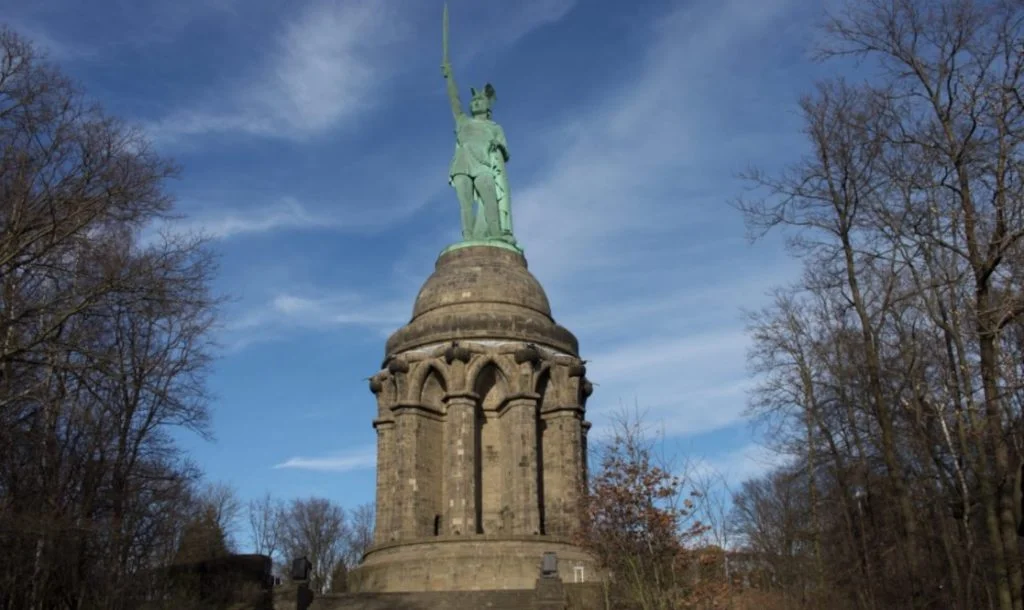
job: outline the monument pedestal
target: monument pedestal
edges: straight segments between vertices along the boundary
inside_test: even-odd
[[[559,578],[571,583],[580,566],[590,578],[597,574],[597,567],[592,557],[567,541],[541,537],[500,539],[481,536],[477,537],[441,537],[416,543],[388,545],[371,549],[362,564],[348,574],[351,591],[396,592],[492,590],[527,590],[535,588],[541,558],[545,552],[556,552],[559,560]]]
[[[443,252],[417,297],[410,322],[388,338],[382,370],[372,377],[370,385],[377,398],[378,466],[375,544],[350,576],[351,591],[382,593],[425,591],[533,590],[544,553],[557,553],[560,578],[572,583],[582,571],[590,581],[599,579],[595,559],[572,542],[580,522],[578,501],[584,491],[586,439],[585,404],[591,390],[574,335],[553,321],[547,297],[519,252],[503,247],[470,244]]]

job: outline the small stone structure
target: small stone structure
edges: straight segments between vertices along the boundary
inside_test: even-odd
[[[558,575],[566,584],[599,578],[594,558],[571,542],[579,524],[579,498],[585,489],[588,422],[584,418],[586,401],[592,390],[574,335],[554,322],[545,292],[529,271],[523,254],[506,248],[470,244],[445,251],[417,297],[411,321],[388,338],[382,369],[369,380],[377,401],[376,429],[378,446],[375,541],[361,565],[349,575],[352,592],[379,593],[536,589],[542,556],[547,552],[557,553]]]

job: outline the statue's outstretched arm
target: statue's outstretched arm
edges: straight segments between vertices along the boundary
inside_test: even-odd
[[[463,114],[463,110],[459,94],[457,85],[453,77],[450,63],[446,62],[442,64],[442,72],[446,80],[447,90],[453,116],[456,120]]]

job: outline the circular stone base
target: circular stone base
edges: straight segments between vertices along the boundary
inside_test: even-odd
[[[500,248],[512,251],[521,254],[523,253],[523,249],[516,243],[500,239],[490,239],[488,240],[466,240],[455,243],[448,246],[442,250],[441,255],[456,250],[469,247],[479,247],[479,246]]]
[[[600,580],[595,560],[585,551],[563,539],[543,537],[502,538],[447,536],[409,543],[395,543],[371,549],[361,564],[349,574],[349,587],[352,592],[392,592],[527,589],[533,589],[539,576],[542,556],[546,551],[557,554],[559,575],[565,583]]]

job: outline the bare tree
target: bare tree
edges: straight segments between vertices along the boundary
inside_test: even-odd
[[[209,511],[218,528],[224,533],[226,547],[230,550],[236,550],[235,534],[237,529],[237,519],[241,516],[242,506],[234,486],[221,482],[216,483],[207,483],[200,488],[197,500],[201,508]]]
[[[276,499],[268,492],[264,496],[249,501],[247,508],[247,514],[251,540],[255,553],[267,555],[275,560],[281,548],[283,535],[284,503]]]
[[[375,521],[375,505],[371,503],[361,505],[350,511],[349,523],[350,522],[345,561],[347,567],[351,569],[362,561],[363,556],[373,543],[373,536]]]
[[[202,240],[169,237],[144,245],[136,239],[140,229],[173,209],[163,184],[176,173],[174,166],[153,153],[140,133],[126,127],[86,101],[76,87],[12,30],[0,27],[0,548],[0,607],[120,608],[130,606],[147,579],[137,577],[171,557],[183,530],[179,506],[189,498],[198,473],[181,453],[169,431],[175,428],[207,433],[209,401],[204,386],[212,347],[209,338],[217,303],[207,290],[215,266]]]
[[[310,580],[311,589],[323,593],[330,589],[330,577],[339,563],[344,562],[346,541],[350,535],[344,509],[328,500],[320,498],[292,500],[283,519],[283,543],[282,547],[290,559],[306,556],[313,565]]]
[[[1004,610],[1024,608],[1021,592],[1024,581],[1018,547],[1011,486],[1004,484],[1011,472],[1010,448],[1005,435],[1005,398],[1000,353],[1002,331],[1024,313],[1020,268],[1011,263],[1019,261],[1024,235],[1024,166],[1021,161],[1024,120],[1018,93],[1024,86],[1024,7],[1019,2],[948,0],[932,3],[906,1],[854,4],[827,24],[833,43],[824,49],[825,56],[854,55],[871,59],[886,72],[889,117],[894,125],[886,133],[901,150],[919,160],[914,175],[920,196],[907,199],[902,213],[913,228],[906,237],[923,246],[936,247],[956,256],[967,268],[973,292],[968,315],[976,349],[978,379],[984,414],[984,470],[979,480],[986,529],[991,545],[997,578],[998,606]]]
[[[793,458],[784,487],[775,474],[744,490],[750,524],[772,517],[807,524],[808,545],[775,541],[765,555],[819,568],[799,571],[785,586],[800,600],[811,573],[833,593],[832,607],[927,607],[1020,609],[1022,580],[1011,479],[1022,454],[1021,384],[1024,206],[1021,91],[1024,74],[1024,4],[999,0],[868,0],[846,3],[827,22],[822,57],[856,56],[878,75],[866,84],[825,81],[801,102],[811,154],[784,172],[747,174],[765,197],[746,199],[739,204],[753,233],[784,227],[792,253],[806,264],[803,279],[754,320],[752,362],[761,379],[752,397],[752,414],[772,425],[777,448]],[[767,501],[748,501],[757,490]]]

